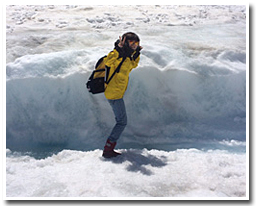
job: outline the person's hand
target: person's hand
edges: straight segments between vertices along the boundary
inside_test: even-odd
[[[120,35],[119,38],[120,41],[118,45],[121,49],[123,47],[125,43],[126,38],[125,36],[122,42],[122,37]]]

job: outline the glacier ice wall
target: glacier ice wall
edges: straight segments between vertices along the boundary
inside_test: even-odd
[[[141,58],[138,68],[131,72],[129,85],[124,98],[128,117],[128,124],[118,144],[119,148],[140,148],[175,149],[179,147],[197,147],[201,144],[208,147],[213,142],[246,141],[246,76],[247,72],[246,67],[246,7],[242,5],[208,6],[177,6],[173,5],[117,6],[50,6],[44,5],[35,6],[7,6],[6,17],[6,133],[7,148],[14,150],[25,150],[57,147],[88,150],[102,147],[114,124],[114,116],[103,94],[93,96],[86,91],[85,84],[97,59],[111,51],[113,44],[121,33],[133,31],[139,34],[142,47]]]
[[[128,117],[128,124],[120,141],[120,146],[127,147],[147,147],[152,148],[156,145],[163,145],[159,148],[166,148],[170,145],[185,142],[210,142],[214,140],[245,140],[246,110],[246,71],[242,69],[245,64],[245,52],[225,51],[218,52],[215,63],[187,61],[184,65],[166,61],[159,59],[159,52],[145,50],[141,57],[141,63],[138,68],[131,72],[129,86],[124,98],[126,105]],[[88,70],[79,68],[82,59],[87,60],[91,58],[85,50],[73,51],[23,56],[14,62],[7,64],[6,100],[7,148],[28,148],[38,146],[58,146],[83,149],[87,150],[102,147],[115,122],[111,109],[103,94],[93,95],[86,90],[85,84],[91,72],[93,61],[87,61]],[[168,51],[162,51],[164,54],[169,55]]]

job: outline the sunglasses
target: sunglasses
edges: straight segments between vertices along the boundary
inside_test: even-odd
[[[128,40],[129,46],[133,46],[134,45],[138,46],[139,44],[139,42],[134,40]]]

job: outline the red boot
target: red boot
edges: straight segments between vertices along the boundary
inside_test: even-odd
[[[104,150],[102,155],[104,158],[108,158],[117,157],[115,156],[121,155],[121,154],[114,151],[115,145],[116,147],[116,142],[112,143],[112,142],[109,141],[111,140],[107,140],[106,145],[105,143]]]

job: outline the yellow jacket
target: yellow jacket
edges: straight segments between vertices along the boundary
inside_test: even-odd
[[[140,59],[140,55],[135,59],[135,61],[133,57],[127,57],[123,63],[121,67],[119,72],[114,75],[112,79],[107,86],[104,93],[106,98],[111,100],[124,98],[123,97],[123,96],[127,88],[128,83],[129,79],[129,74],[131,70],[137,67]],[[117,58],[119,57],[119,53],[115,48],[113,51],[109,53],[106,60],[105,65],[110,68],[108,77],[110,77],[118,66],[121,61],[122,61],[123,57]]]

